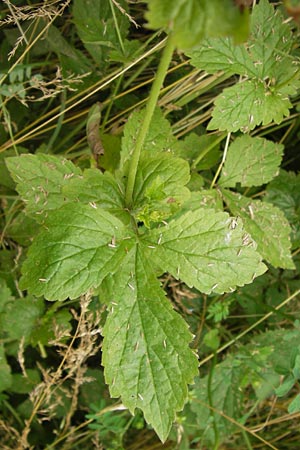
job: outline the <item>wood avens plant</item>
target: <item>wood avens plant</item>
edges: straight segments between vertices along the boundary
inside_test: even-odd
[[[109,311],[103,331],[103,363],[107,383],[112,397],[121,397],[123,404],[133,413],[136,407],[141,409],[147,422],[152,425],[162,441],[166,440],[177,411],[182,409],[187,398],[188,386],[198,374],[197,354],[189,347],[192,337],[184,320],[173,309],[158,279],[165,272],[206,294],[229,292],[252,281],[266,270],[262,257],[277,267],[292,268],[288,224],[279,209],[270,204],[244,197],[230,191],[238,183],[248,187],[261,185],[271,180],[276,175],[284,147],[262,139],[245,135],[235,139],[229,147],[217,189],[190,192],[187,187],[190,177],[190,166],[183,154],[181,142],[172,135],[171,126],[156,106],[158,97],[175,48],[188,51],[195,65],[202,68],[227,70],[226,60],[232,74],[251,73],[250,88],[257,85],[259,95],[266,97],[264,89],[269,89],[268,101],[273,97],[283,102],[281,120],[290,104],[277,92],[273,73],[257,74],[251,67],[258,67],[257,60],[262,42],[258,39],[248,47],[241,43],[248,31],[248,12],[231,1],[193,0],[171,1],[149,0],[148,25],[154,29],[163,28],[169,33],[145,110],[134,112],[125,125],[119,167],[114,173],[93,168],[82,171],[71,162],[55,156],[41,154],[7,158],[7,164],[26,206],[26,213],[40,222],[40,232],[31,245],[22,269],[21,288],[52,301],[75,299],[90,290],[105,302]],[[265,106],[270,114],[266,117],[258,107],[252,114],[251,109],[231,128],[226,125],[231,122],[220,98],[216,104],[217,111],[210,126],[231,132],[238,130],[247,131],[257,124],[275,119],[269,111],[270,103]],[[266,0],[254,8],[250,29],[257,28],[264,26],[266,15],[275,13]],[[227,53],[222,64],[209,65],[210,55],[222,52],[226,42]],[[276,59],[276,64],[269,64],[269,71],[280,70],[275,42],[267,57]],[[221,198],[226,202],[233,215],[223,211]],[[240,69],[239,57],[244,59],[247,54],[247,65]],[[276,32],[283,25],[276,15]],[[270,238],[274,229],[278,234],[271,245]],[[285,90],[292,83],[286,79]],[[293,80],[294,72],[289,74],[289,80]]]

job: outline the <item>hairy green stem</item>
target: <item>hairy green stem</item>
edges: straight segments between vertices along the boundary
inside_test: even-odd
[[[135,182],[137,170],[141,152],[151,121],[153,114],[159,95],[165,77],[171,60],[174,49],[173,38],[169,36],[160,61],[155,79],[152,85],[146,107],[144,119],[141,127],[138,133],[130,164],[125,200],[128,208],[132,207],[132,198]]]

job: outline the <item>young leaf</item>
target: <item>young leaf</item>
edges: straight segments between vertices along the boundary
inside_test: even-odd
[[[265,200],[272,203],[278,207],[284,212],[285,216],[288,220],[292,230],[291,237],[293,244],[293,248],[297,249],[300,245],[300,174],[298,175],[292,172],[287,172],[281,169],[279,176],[277,177],[267,186]]]
[[[40,154],[38,155],[24,155],[17,157],[8,158],[6,161],[7,166],[14,180],[17,184],[17,189],[20,195],[26,204],[26,210],[28,214],[32,214],[37,221],[42,222],[49,211],[59,208],[65,202],[65,198],[62,193],[62,189],[69,181],[73,177],[77,177],[81,175],[81,170],[70,161],[49,155]]]
[[[258,200],[253,200],[231,192],[226,190],[222,190],[224,198],[232,213],[242,218],[245,229],[252,237],[256,242],[258,246],[258,250],[265,260],[269,262],[275,267],[291,269],[295,268],[291,255],[290,248],[291,248],[290,235],[291,230],[288,222],[284,216],[283,212],[278,208],[269,203]]]
[[[190,178],[190,171],[188,163],[182,159],[176,158],[169,154],[163,154],[159,156],[152,156],[144,155],[140,160],[137,173],[133,195],[133,208],[136,210],[135,215],[138,221],[143,221],[148,227],[151,221],[158,222],[167,218],[178,209],[185,200],[189,198],[190,192],[185,186],[188,182]]]
[[[105,378],[110,387],[111,396],[116,397],[121,396],[124,404],[133,413],[137,407],[143,411],[146,421],[153,426],[162,441],[166,440],[175,417],[175,412],[182,409],[187,396],[187,384],[192,382],[197,373],[198,360],[196,356],[188,345],[192,337],[187,328],[187,324],[172,308],[158,282],[151,263],[140,247],[131,249],[117,275],[108,277],[106,284],[107,294],[112,306],[103,331],[104,336],[103,349],[103,364],[105,368]]]
[[[267,89],[264,83],[254,79],[238,83],[231,87],[224,89],[223,93],[217,97],[212,114],[212,118],[208,125],[207,130],[219,129],[221,131],[237,132],[239,129],[245,133],[250,131],[260,124],[265,125],[272,122],[281,123],[283,119],[289,115],[289,109],[292,105],[285,92],[284,93],[274,89]]]
[[[253,138],[248,135],[245,135],[238,138],[230,145],[219,183],[223,187],[235,187],[236,183],[241,183],[241,186],[259,186],[268,182],[277,175],[281,161],[284,145],[274,143],[263,138]]]
[[[147,0],[150,9],[146,15],[150,28],[155,29],[164,28],[168,31],[172,31],[172,36],[177,46],[182,49],[186,49],[191,48],[199,43],[204,38],[210,36],[219,36],[230,35],[234,37],[237,41],[241,41],[247,37],[248,31],[248,15],[246,10],[242,11],[230,0],[179,0],[175,2],[172,0]]]
[[[46,226],[40,233],[34,241],[28,252],[28,256],[22,268],[23,275],[20,284],[21,289],[27,289],[32,293],[38,296],[43,295],[49,300],[62,300],[68,297],[75,299],[92,288],[98,287],[104,278],[110,273],[115,273],[118,269],[131,244],[130,235],[123,223],[107,212],[89,205],[83,205],[79,203],[70,203],[51,213],[45,222]]]
[[[251,282],[257,276],[265,272],[266,268],[262,263],[260,255],[255,251],[255,244],[244,230],[240,221],[232,218],[226,213],[203,208],[185,214],[162,227],[152,230],[146,238],[150,244],[149,255],[163,271],[170,272],[174,277],[182,279],[187,285],[195,287],[201,291],[208,294],[212,292],[222,293]]]

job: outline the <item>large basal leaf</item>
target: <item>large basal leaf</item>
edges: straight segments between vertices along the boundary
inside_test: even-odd
[[[265,272],[266,268],[261,261],[261,256],[255,251],[256,245],[243,228],[241,221],[231,217],[225,212],[217,212],[211,209],[203,208],[185,214],[166,225],[151,231],[147,237],[149,252],[149,258],[153,258],[157,265],[164,271],[170,272],[173,276],[184,281],[190,286],[194,286],[202,292],[209,294],[213,291],[219,293],[234,290],[236,286],[241,286],[251,282],[257,276]]]
[[[42,222],[49,211],[60,207],[65,201],[65,197],[62,193],[62,189],[69,181],[73,177],[78,178],[81,174],[81,170],[70,161],[49,155],[40,154],[38,155],[24,155],[17,157],[7,158],[6,163],[11,174],[14,180],[17,184],[17,189],[26,206],[26,210],[28,214],[32,214],[37,221]]]
[[[258,200],[253,200],[231,192],[230,191],[222,190],[224,198],[232,213],[242,218],[246,230],[256,242],[258,246],[258,250],[265,260],[266,260],[274,266],[289,269],[295,268],[291,255],[291,244],[290,237],[291,229],[287,220],[281,210],[269,203]]]
[[[133,413],[136,407],[143,411],[146,420],[153,427],[163,442],[167,439],[176,412],[182,409],[187,397],[187,384],[192,382],[198,372],[197,368],[198,364],[197,358],[188,345],[192,337],[183,319],[173,310],[157,280],[150,262],[139,247],[131,249],[116,276],[110,277],[106,280],[106,294],[111,303],[111,308],[103,332],[104,336],[103,349],[103,364],[105,368],[105,378],[110,387],[111,396],[116,397],[121,396],[124,404]]]
[[[298,175],[292,172],[287,172],[281,169],[279,176],[277,177],[267,186],[265,200],[274,204],[282,210],[288,220],[292,230],[291,237],[293,245],[293,248],[297,249],[300,245],[300,174]]]
[[[292,105],[288,97],[285,92],[283,93],[278,90],[266,88],[263,82],[255,80],[247,80],[225,89],[221,95],[217,97],[212,115],[212,119],[208,125],[208,130],[220,129],[218,130],[233,132],[240,130],[245,133],[251,131],[258,125],[266,125],[272,122],[281,123],[283,119],[289,115],[289,109]]]
[[[114,273],[119,267],[131,244],[130,237],[123,223],[109,213],[90,205],[83,205],[79,203],[70,203],[51,213],[46,221],[46,225],[34,241],[28,252],[28,256],[22,268],[23,275],[20,284],[21,289],[27,289],[32,293],[38,296],[43,295],[49,300],[62,300],[68,297],[76,298],[90,289],[99,286],[103,279],[110,273]]]
[[[204,38],[211,36],[233,36],[236,40],[241,41],[247,37],[248,29],[248,17],[247,10],[242,11],[230,0],[178,0],[174,2],[173,0],[146,0],[149,6],[149,10],[146,15],[149,23],[149,27],[155,29],[164,28],[172,33],[172,37],[179,48],[184,49],[191,48],[198,44]]]
[[[243,186],[259,186],[268,182],[278,174],[279,168],[281,161],[284,147],[283,145],[274,143],[263,138],[251,137],[247,134],[238,138],[230,145],[219,183],[223,187],[235,187],[236,183],[240,183]]]
[[[188,182],[190,178],[190,171],[189,164],[181,158],[176,158],[169,154],[163,154],[158,156],[144,155],[140,160],[136,177],[133,195],[133,207],[137,220],[144,222],[148,227],[151,222],[158,222],[167,218],[179,208],[185,200],[189,198],[190,192],[185,186]]]

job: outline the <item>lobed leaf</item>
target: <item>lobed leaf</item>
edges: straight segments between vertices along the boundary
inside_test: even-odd
[[[63,205],[65,201],[65,197],[62,192],[63,187],[67,184],[72,177],[76,178],[81,175],[81,169],[75,166],[72,162],[65,159],[61,159],[56,156],[40,154],[36,155],[31,155],[27,154],[16,157],[7,158],[6,161],[7,166],[14,180],[17,184],[17,190],[26,205],[26,212],[34,216],[35,220],[42,222],[49,211],[54,210]]]
[[[235,187],[236,183],[241,183],[241,186],[259,186],[268,182],[278,174],[284,147],[283,145],[274,143],[263,138],[251,137],[247,134],[238,138],[230,145],[220,178],[219,185],[223,187]]]
[[[289,109],[292,105],[286,93],[274,90],[266,89],[264,83],[254,80],[247,80],[225,89],[221,95],[217,97],[212,114],[212,118],[207,127],[208,130],[218,129],[222,131],[235,132],[240,130],[245,133],[251,131],[258,125],[266,125],[273,121],[279,124],[289,115]]]
[[[260,255],[255,251],[256,245],[242,227],[241,221],[232,218],[226,213],[206,208],[188,212],[164,226],[150,231],[149,237],[145,237],[149,243],[149,258],[153,259],[162,271],[170,272],[174,277],[182,279],[190,287],[194,286],[202,292],[209,294],[213,291],[219,293],[234,290],[236,286],[241,286],[251,282],[257,276],[265,272],[266,268],[262,263]]]
[[[78,203],[70,203],[51,213],[46,221],[46,225],[34,241],[29,250],[27,258],[22,268],[22,276],[20,284],[21,289],[27,289],[32,293],[38,296],[43,295],[49,300],[62,300],[68,297],[76,298],[85,293],[92,288],[98,287],[104,278],[110,273],[117,271],[126,253],[127,249],[131,244],[130,235],[122,222],[106,211]]]
[[[245,229],[255,240],[258,246],[258,250],[265,260],[266,260],[274,266],[289,269],[295,268],[291,255],[291,244],[290,237],[291,229],[289,223],[284,216],[283,212],[278,208],[269,203],[258,200],[253,200],[231,192],[230,191],[222,190],[224,198],[232,213],[242,218]]]
[[[255,78],[262,82],[267,78],[273,81],[273,85],[289,80],[297,70],[297,67],[292,65],[289,54],[292,48],[293,42],[290,25],[286,22],[278,9],[274,9],[270,2],[266,0],[262,0],[253,9],[251,17],[250,36],[246,43],[240,45],[236,45],[232,38],[228,37],[211,38],[204,41],[201,46],[188,53],[191,58],[191,63],[196,67],[205,70],[210,73],[215,73],[222,70],[229,75],[236,74],[250,78]]]
[[[105,282],[107,295],[112,305],[103,331],[104,337],[103,348],[103,364],[105,368],[105,378],[110,387],[110,393],[112,397],[122,397],[122,401],[132,413],[138,407],[143,411],[146,421],[153,426],[162,441],[166,440],[177,411],[182,409],[188,393],[187,384],[192,382],[197,373],[198,360],[196,356],[188,345],[192,338],[183,319],[173,310],[157,280],[151,264],[140,245],[131,249],[119,271],[117,276],[109,276]]]

